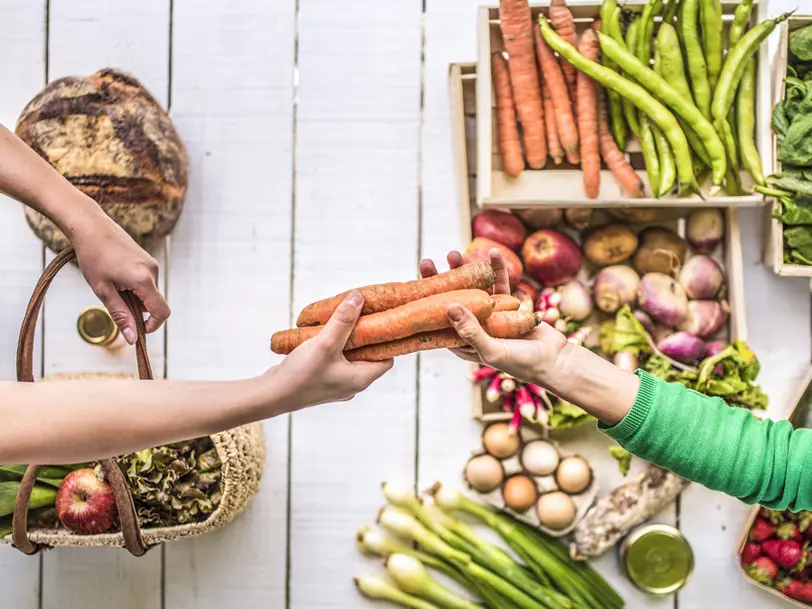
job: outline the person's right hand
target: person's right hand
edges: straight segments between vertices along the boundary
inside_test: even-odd
[[[393,360],[378,362],[349,362],[344,356],[344,348],[360,316],[364,297],[356,291],[351,293],[337,309],[319,333],[293,350],[278,367],[272,368],[269,374],[278,375],[279,383],[291,388],[291,399],[294,410],[314,405],[351,399],[392,368]]]

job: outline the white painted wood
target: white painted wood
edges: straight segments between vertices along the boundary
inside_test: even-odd
[[[88,74],[105,67],[115,67],[135,75],[165,108],[168,99],[169,77],[169,0],[107,2],[100,0],[50,0],[49,56],[49,80],[69,75]],[[43,556],[43,608],[103,606],[119,608],[158,609],[161,601],[161,551],[155,551],[138,560],[121,551],[108,549],[60,549]],[[71,371],[104,372],[135,372],[134,351],[128,347],[113,352],[83,343],[75,330],[77,316],[84,307],[98,302],[76,267],[65,268],[56,281],[45,303],[45,375]],[[163,369],[163,331],[149,338],[150,354],[156,375],[161,377]],[[161,263],[166,259],[162,251],[153,252]]]
[[[14,360],[20,324],[29,298],[42,268],[42,246],[29,228],[24,218],[22,205],[0,194],[0,380],[13,380],[15,376]],[[0,61],[0,81],[3,91],[0,97],[0,123],[13,131],[19,113],[27,102],[45,83],[45,0],[39,0],[23,3],[13,0],[0,0],[0,57],[14,57],[13,61]],[[0,549],[0,586],[4,591],[3,604],[20,609],[34,609],[38,607],[40,591],[39,580],[41,562],[39,558],[26,557],[10,547],[3,545]]]
[[[299,5],[299,79],[296,149],[296,209],[294,287],[294,314],[311,301],[362,284],[415,278],[417,271],[418,239],[418,151],[420,126],[421,4],[412,0],[381,2],[374,0],[309,0]],[[415,448],[416,355],[399,359],[393,371],[353,402],[323,406],[292,415],[290,607],[297,609],[372,606],[355,592],[351,577],[381,570],[380,562],[362,557],[354,547],[353,534],[360,525],[372,523],[383,500],[378,487],[383,480],[414,480]]]
[[[269,334],[289,324],[290,296],[293,71],[295,1],[271,3],[174,0],[172,103],[174,116],[190,155],[190,185],[185,212],[172,238],[172,255],[169,268],[169,299],[174,312],[168,328],[169,378],[219,379],[241,378],[262,372],[270,363]],[[165,606],[170,608],[285,607],[286,579],[288,416],[265,422],[267,461],[260,493],[243,516],[222,531],[165,547]]]

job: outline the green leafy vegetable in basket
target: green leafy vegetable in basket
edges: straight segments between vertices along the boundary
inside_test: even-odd
[[[788,44],[790,53],[799,60],[805,62],[812,62],[812,24],[798,29],[790,33]]]

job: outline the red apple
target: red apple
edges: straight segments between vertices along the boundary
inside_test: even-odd
[[[84,468],[73,471],[65,477],[58,490],[56,501],[56,510],[59,520],[66,528],[75,533],[90,535],[104,533],[112,528],[117,514],[117,510],[111,486],[106,482],[99,479],[92,468]]]
[[[581,267],[582,261],[581,251],[577,243],[569,236],[561,232],[551,229],[543,229],[534,233],[527,238],[522,249],[522,253],[529,275],[546,286],[557,286],[571,281],[577,274]]]
[[[474,215],[472,222],[472,228],[473,236],[486,238],[501,244],[514,251],[519,251],[527,235],[526,229],[520,220],[510,213],[492,210],[487,210]]]
[[[501,244],[483,237],[477,237],[472,240],[465,252],[464,259],[466,263],[481,261],[490,262],[489,251],[494,248],[499,250],[502,254],[508,269],[509,280],[511,287],[515,286],[520,282],[523,270],[523,265],[519,258],[513,251]]]

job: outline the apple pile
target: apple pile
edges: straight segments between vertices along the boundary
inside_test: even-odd
[[[741,564],[747,574],[757,581],[776,590],[793,599],[804,602],[812,606],[812,512],[804,511],[794,513],[788,510],[778,511],[762,508],[749,531],[747,540],[740,553]]]

